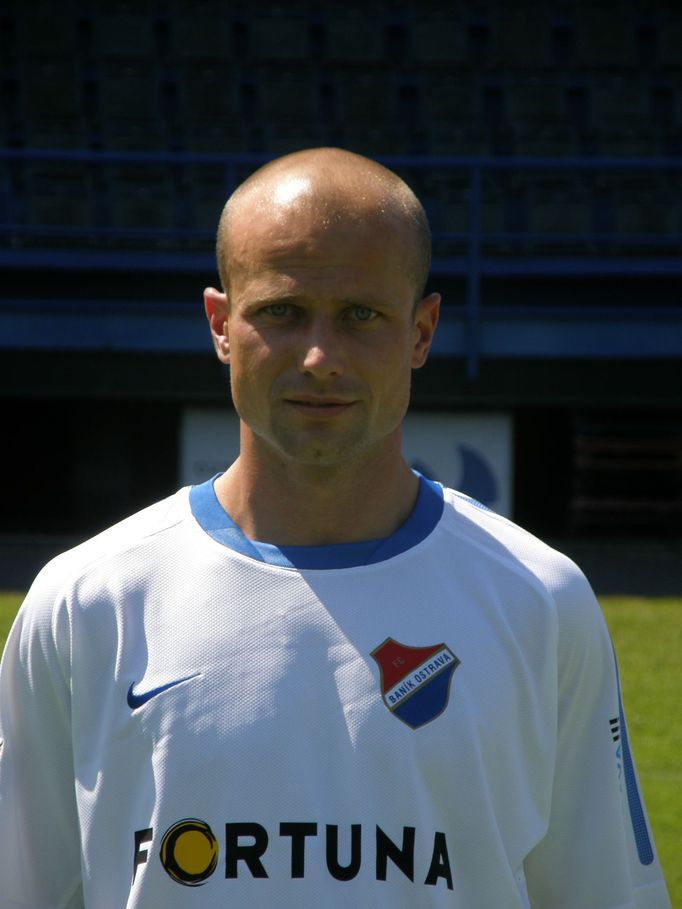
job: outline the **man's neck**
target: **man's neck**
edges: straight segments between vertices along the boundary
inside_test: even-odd
[[[215,491],[220,503],[247,538],[284,546],[314,546],[384,538],[394,532],[408,517],[414,506],[418,492],[418,480],[400,456],[374,460],[370,458],[364,463],[331,468],[321,468],[278,462],[267,464],[243,455],[215,482]]]

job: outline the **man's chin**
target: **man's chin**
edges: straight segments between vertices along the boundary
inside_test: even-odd
[[[282,441],[279,447],[279,451],[284,458],[293,465],[304,467],[326,469],[339,469],[351,466],[361,459],[368,446],[363,444],[359,439],[303,439],[299,436],[294,440]]]

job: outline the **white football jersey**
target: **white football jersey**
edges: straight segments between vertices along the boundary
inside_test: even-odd
[[[418,502],[408,521],[390,538],[356,545],[281,549],[247,541],[218,504],[211,482],[177,493],[50,562],[36,579],[9,635],[0,675],[0,909],[132,909],[361,907],[491,909],[667,909],[669,903],[632,763],[611,642],[591,588],[574,564],[519,528],[466,498],[421,478]]]

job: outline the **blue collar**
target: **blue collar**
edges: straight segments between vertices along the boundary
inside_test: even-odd
[[[301,569],[330,569],[349,568],[376,563],[393,557],[413,547],[431,533],[440,519],[444,506],[443,490],[440,485],[419,475],[419,491],[415,506],[406,521],[389,537],[376,540],[320,546],[281,546],[249,540],[220,505],[214,489],[215,476],[211,479],[190,489],[189,497],[192,514],[204,531],[221,544],[259,561],[270,564]]]

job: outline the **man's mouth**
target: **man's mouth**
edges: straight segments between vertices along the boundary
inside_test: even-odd
[[[330,415],[342,412],[352,407],[355,402],[353,399],[348,399],[337,397],[297,396],[295,397],[285,398],[286,403],[294,407],[300,411],[318,415]]]

